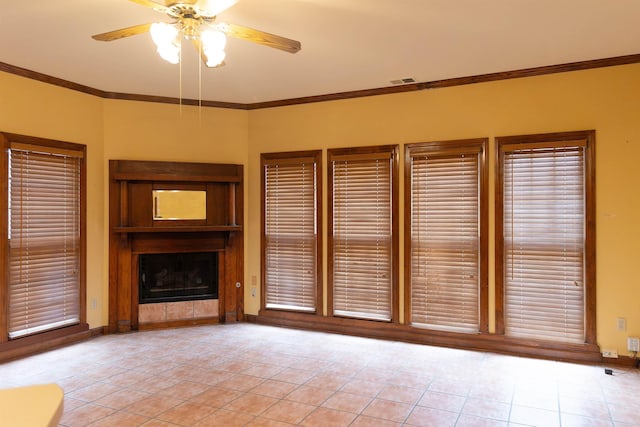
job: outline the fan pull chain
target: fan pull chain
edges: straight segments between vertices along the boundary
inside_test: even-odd
[[[202,125],[202,61],[199,60],[198,63],[199,64],[198,69],[198,111],[199,122],[200,128]],[[200,44],[200,51],[201,51],[199,56],[201,57],[202,55],[202,44]]]
[[[183,99],[182,72],[182,38],[180,38],[179,41],[180,45],[179,54],[179,111],[181,116],[182,116],[183,110],[182,97]]]

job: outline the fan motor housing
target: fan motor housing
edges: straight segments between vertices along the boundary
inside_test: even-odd
[[[214,16],[207,14],[206,11],[202,11],[199,9],[190,5],[180,4],[178,3],[166,9],[166,13],[170,16],[177,19],[194,19],[201,20],[213,18]]]

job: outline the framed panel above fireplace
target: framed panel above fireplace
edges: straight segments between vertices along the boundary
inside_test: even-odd
[[[243,215],[243,165],[116,160],[110,160],[109,220],[110,224],[109,279],[109,332],[123,332],[139,329],[138,310],[143,289],[138,286],[143,265],[150,259],[147,255],[162,254],[174,254],[179,258],[184,254],[209,253],[215,257],[215,271],[209,272],[216,280],[216,290],[209,289],[202,295],[186,296],[187,300],[218,299],[217,318],[198,319],[198,323],[210,323],[243,320],[243,228],[241,222]],[[177,191],[200,191],[205,193],[205,218],[167,220],[154,218],[154,190]],[[176,279],[175,274],[168,271],[177,281],[172,285],[176,290],[182,286],[183,279]],[[175,296],[164,296],[165,301],[175,300]],[[155,289],[154,293],[159,296],[164,290]],[[190,288],[198,287],[191,283]],[[163,274],[158,272],[146,274]]]
[[[206,220],[206,189],[202,190],[161,189],[152,189],[153,207],[153,221],[200,220]]]

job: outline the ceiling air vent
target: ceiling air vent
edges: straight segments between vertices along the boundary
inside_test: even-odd
[[[414,78],[401,78],[403,79],[392,80],[389,82],[395,85],[407,84],[416,82]]]

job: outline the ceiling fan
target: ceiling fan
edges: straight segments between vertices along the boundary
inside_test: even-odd
[[[236,4],[238,0],[128,0],[164,13],[172,19],[172,23],[151,23],[141,24],[104,33],[93,35],[93,39],[101,41],[111,41],[144,33],[149,31],[161,57],[171,63],[178,63],[180,59],[181,40],[185,39],[191,42],[199,53],[202,60],[207,67],[216,67],[224,65],[226,36],[242,39],[292,53],[298,52],[301,48],[301,42],[251,28],[228,23],[216,22],[216,15]]]

